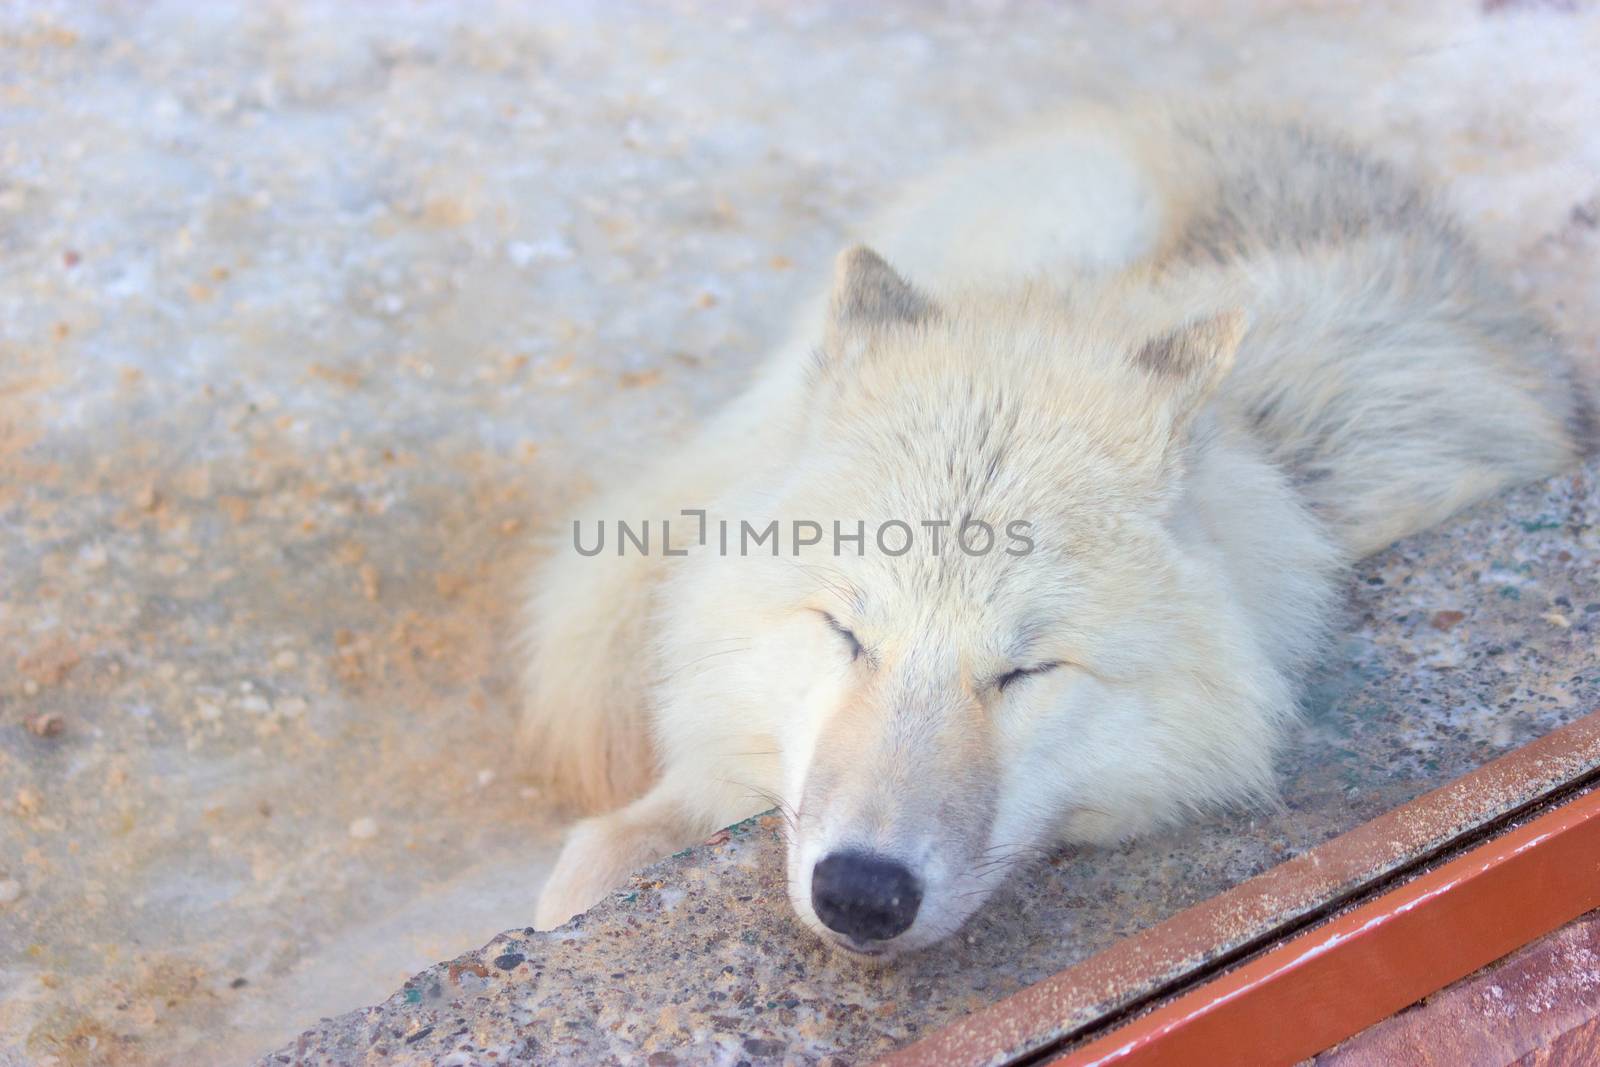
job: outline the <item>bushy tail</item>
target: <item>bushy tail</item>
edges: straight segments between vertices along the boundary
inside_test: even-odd
[[[615,809],[643,792],[655,777],[656,767],[645,704],[649,671],[646,633],[652,585],[647,558],[578,558],[568,552],[537,567],[524,621],[524,701],[517,733],[518,761],[547,789],[554,804],[587,813]]]

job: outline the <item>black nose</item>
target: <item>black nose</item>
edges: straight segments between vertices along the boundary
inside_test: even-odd
[[[904,865],[884,856],[858,851],[830,853],[815,865],[812,882],[812,903],[817,916],[830,929],[860,941],[886,940],[901,934],[914,923],[923,892],[915,877]]]

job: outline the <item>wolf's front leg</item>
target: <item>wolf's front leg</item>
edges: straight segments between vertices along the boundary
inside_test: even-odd
[[[721,802],[708,804],[704,782],[697,793],[689,782],[669,778],[629,805],[611,813],[581,821],[572,830],[538,901],[534,920],[539,929],[551,929],[593,906],[609,891],[621,885],[632,872],[685,847],[698,843],[720,828],[756,813],[760,805],[733,795],[716,798]]]

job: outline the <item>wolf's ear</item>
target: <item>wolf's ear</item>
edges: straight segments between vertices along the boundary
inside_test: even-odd
[[[914,324],[930,317],[936,312],[932,302],[898,275],[883,258],[869,248],[858,245],[846,249],[837,258],[828,315],[826,346],[836,357],[849,351],[853,342],[872,330],[896,324]]]
[[[1236,309],[1192,321],[1148,341],[1133,355],[1133,360],[1170,399],[1170,409],[1176,422],[1183,423],[1210,395],[1231,369],[1248,324],[1248,317],[1243,310]]]

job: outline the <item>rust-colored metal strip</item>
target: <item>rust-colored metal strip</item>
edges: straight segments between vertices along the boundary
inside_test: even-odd
[[[1104,951],[926,1037],[882,1061],[888,1067],[988,1067],[1031,1060],[1117,1017],[1160,999],[1298,929],[1378,886],[1408,865],[1460,845],[1486,826],[1532,805],[1600,769],[1600,712],[1592,713],[1486,765],[1148,929],[1126,937]]]
[[[1590,791],[1302,934],[1103,1036],[1050,1061],[1053,1067],[1138,1067],[1297,1063],[1600,905],[1600,792]]]
[[[1538,1065],[1542,1067],[1594,1067],[1600,1060],[1600,913],[1598,909],[1530,944],[1317,1055],[1316,1067],[1461,1067],[1465,1065]]]

